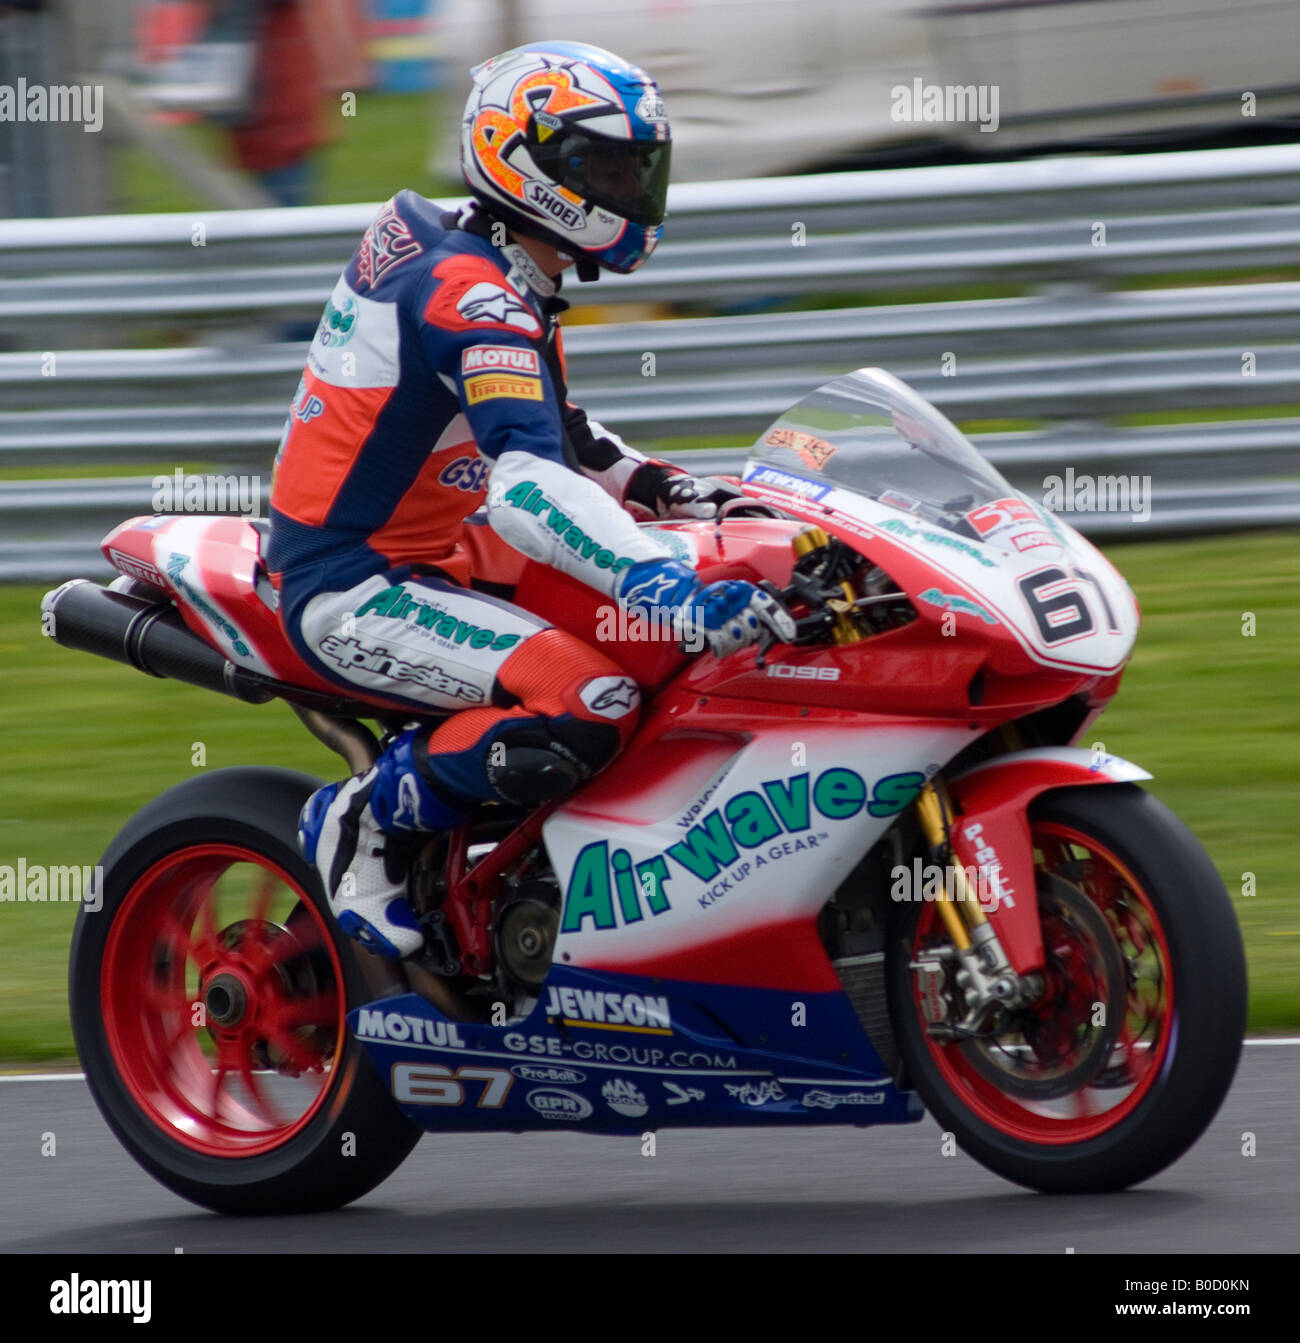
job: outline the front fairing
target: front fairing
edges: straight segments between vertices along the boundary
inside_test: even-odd
[[[919,611],[950,611],[960,622],[1007,630],[1030,661],[1044,668],[1101,673],[1119,671],[1130,656],[1138,627],[1138,606],[1121,576],[1084,537],[1010,485],[945,417],[899,381],[880,370],[863,370],[826,384],[787,412],[759,438],[743,474],[750,491],[820,521],[863,549],[895,579]],[[890,552],[921,562],[890,561]]]

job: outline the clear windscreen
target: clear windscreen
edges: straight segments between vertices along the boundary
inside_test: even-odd
[[[744,478],[819,499],[833,488],[853,491],[979,541],[983,534],[965,516],[985,504],[1016,498],[1016,491],[975,449],[953,424],[921,397],[882,369],[861,369],[823,385],[786,412],[763,433],[751,451]]]

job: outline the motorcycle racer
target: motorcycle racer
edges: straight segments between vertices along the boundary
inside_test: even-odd
[[[635,451],[568,401],[560,328],[560,273],[572,264],[583,281],[604,269],[627,274],[646,262],[661,236],[671,140],[661,97],[647,73],[598,48],[561,41],[520,46],[476,67],[462,125],[462,174],[474,200],[454,215],[407,189],[388,202],[371,224],[326,304],[275,460],[268,559],[285,631],[307,663],[335,684],[452,715],[439,725],[403,732],[365,773],[318,790],[303,809],[299,835],[305,857],[317,866],[341,928],[375,952],[411,956],[423,945],[389,836],[455,827],[477,803],[498,799],[531,808],[565,795],[608,764],[632,734],[639,706],[638,685],[596,649],[482,589],[492,575],[473,572],[463,537],[468,517],[486,503],[486,522],[510,547],[708,645],[718,657],[752,644],[767,626],[782,633],[781,613],[763,591],[738,580],[701,585],[692,569],[634,520],[711,517],[728,492]]]

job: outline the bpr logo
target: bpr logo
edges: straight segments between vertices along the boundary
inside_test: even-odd
[[[572,1122],[581,1121],[592,1114],[592,1106],[584,1097],[563,1089],[553,1087],[535,1090],[529,1093],[527,1100],[528,1105],[545,1119]]]

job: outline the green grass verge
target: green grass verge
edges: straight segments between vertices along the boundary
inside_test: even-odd
[[[1123,689],[1090,737],[1153,772],[1152,790],[1183,818],[1209,850],[1234,897],[1246,940],[1251,972],[1251,1029],[1300,1029],[1300,889],[1289,852],[1296,825],[1296,744],[1300,737],[1300,552],[1294,532],[1115,546],[1109,553],[1131,582],[1144,610],[1144,627]],[[59,648],[39,635],[37,587],[0,587],[0,738],[7,748],[0,783],[0,864],[92,864],[132,813],[163,790],[205,768],[261,763],[302,769],[328,778],[339,774],[337,759],[307,735],[285,705],[251,707],[172,682],[147,680],[129,669]],[[71,1056],[64,978],[74,905],[0,903],[0,1060],[47,1061]],[[1241,896],[1243,873],[1254,873],[1256,895]],[[1243,614],[1254,613],[1257,633],[1243,637]]]
[[[345,116],[327,104],[327,132],[334,137],[314,158],[315,187],[312,204],[335,204],[383,201],[405,186],[434,197],[463,195],[461,182],[432,177],[428,167],[436,103],[428,93],[359,93],[354,115]],[[154,157],[137,148],[122,146],[115,150],[114,166],[117,209],[126,212],[194,212],[205,204]],[[228,137],[221,129],[202,122],[182,127],[180,133],[193,147],[195,153],[231,165]]]

